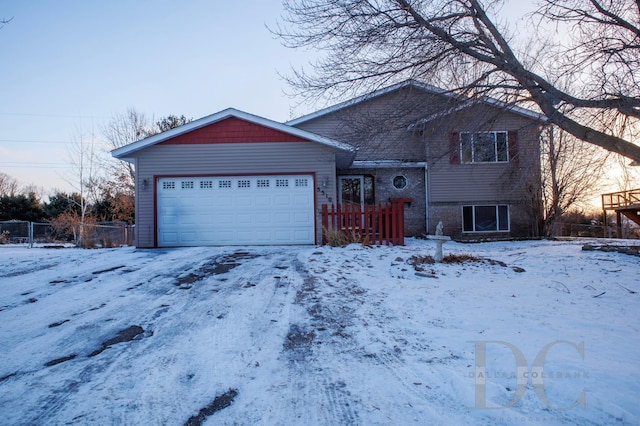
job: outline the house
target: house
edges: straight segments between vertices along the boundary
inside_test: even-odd
[[[536,226],[540,184],[538,138],[544,118],[530,111],[515,107],[507,107],[493,100],[460,102],[460,98],[436,88],[412,81],[407,81],[284,123],[280,123],[233,109],[225,110],[114,150],[112,156],[134,163],[136,170],[136,239],[138,247],[219,245],[315,244],[321,242],[321,205],[338,203],[365,204],[384,203],[393,198],[412,199],[405,207],[405,236],[434,232],[437,222],[442,221],[445,233],[459,239],[469,238],[531,236]]]
[[[537,236],[538,226],[541,215],[540,192],[541,188],[539,138],[545,119],[542,115],[519,107],[506,105],[493,99],[469,100],[435,87],[409,80],[298,118],[287,123],[291,126],[347,143],[356,148],[356,155],[348,167],[337,167],[338,202],[376,203],[395,198],[410,198],[414,200],[405,208],[405,234],[417,236],[426,233],[434,234],[438,223],[442,221],[444,234],[459,240],[470,240]]]

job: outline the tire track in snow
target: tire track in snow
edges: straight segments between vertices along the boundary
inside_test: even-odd
[[[189,371],[184,362],[191,346],[187,344],[174,346],[174,350],[164,350],[176,342],[188,342],[192,331],[197,331],[205,325],[219,321],[217,316],[228,308],[226,302],[229,294],[243,289],[239,282],[214,280],[207,277],[207,281],[189,290],[181,290],[166,279],[151,286],[138,287],[139,296],[150,292],[148,300],[154,304],[149,307],[141,305],[139,310],[131,311],[130,307],[122,311],[122,306],[114,306],[93,319],[110,317],[119,319],[109,325],[109,329],[117,327],[117,323],[137,322],[151,332],[156,332],[155,336],[124,346],[110,349],[88,361],[82,357],[68,363],[75,363],[75,371],[63,385],[54,384],[47,397],[37,403],[43,409],[32,418],[33,422],[55,419],[65,422],[78,418],[89,421],[92,417],[98,421],[95,413],[101,411],[95,408],[87,413],[80,413],[74,410],[75,405],[83,406],[87,404],[73,404],[79,395],[89,390],[98,400],[103,399],[105,407],[117,408],[118,402],[126,399],[139,401],[142,393],[144,402],[124,409],[125,414],[131,410],[146,412],[141,418],[155,418],[153,407],[165,407],[170,412],[177,410],[184,404],[175,395],[176,387],[168,384],[175,380],[182,389],[189,389]],[[142,378],[129,377],[126,371],[137,370],[131,366],[149,364],[148,373]],[[189,259],[180,259],[171,263],[170,269],[183,271],[188,268]],[[157,360],[157,353],[163,353],[162,360]],[[86,362],[85,366],[78,367],[77,362]],[[138,382],[149,383],[150,387],[143,386]],[[238,280],[246,280],[246,276],[240,275]],[[191,341],[192,345],[198,345],[197,341]]]
[[[289,333],[283,344],[283,356],[287,362],[288,374],[287,397],[291,402],[288,406],[289,411],[284,418],[294,419],[295,423],[304,424],[333,425],[338,424],[358,424],[360,421],[357,407],[359,402],[350,392],[340,373],[333,368],[331,352],[344,349],[344,339],[350,338],[344,330],[350,321],[348,317],[352,312],[348,306],[349,300],[342,294],[335,294],[331,284],[325,279],[314,276],[299,259],[294,259],[292,263],[296,273],[300,276],[301,285],[296,290],[295,304],[289,319]],[[331,301],[327,303],[327,292],[332,293]]]

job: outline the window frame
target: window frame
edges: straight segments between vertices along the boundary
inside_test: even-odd
[[[391,180],[391,184],[394,189],[398,191],[403,191],[408,188],[408,183],[409,183],[408,179],[405,175],[400,173],[393,176]],[[397,179],[401,178],[404,184],[402,187],[397,187],[396,184],[396,179]]]
[[[459,141],[460,163],[465,164],[485,164],[508,163],[512,160],[510,155],[509,132],[505,130],[498,131],[459,132]],[[476,159],[483,151],[481,138],[487,135],[492,135],[493,153],[492,151],[493,160]],[[499,135],[504,135],[504,142],[499,141]],[[504,143],[504,147],[502,150],[499,146],[500,143]]]
[[[359,204],[366,205],[375,205],[375,180],[373,175],[366,174],[364,175],[339,175],[337,179],[337,184],[338,196],[339,204],[343,204],[342,195],[342,183],[343,179],[358,179],[359,181],[361,195]]]
[[[466,205],[462,206],[462,233],[506,233],[510,232],[510,206],[507,204],[482,204],[480,205]],[[476,210],[478,208],[487,208],[493,206],[495,214],[495,229],[487,230],[478,230],[476,219],[477,219]],[[472,229],[468,231],[467,226],[468,219],[466,218],[465,209],[471,209],[471,221]],[[505,209],[501,212],[501,208]],[[503,224],[503,220],[507,223]]]

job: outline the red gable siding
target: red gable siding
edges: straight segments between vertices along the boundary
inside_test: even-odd
[[[253,123],[234,117],[230,117],[223,120],[175,137],[160,143],[159,145],[190,144],[204,144],[260,142],[300,142],[308,140]]]

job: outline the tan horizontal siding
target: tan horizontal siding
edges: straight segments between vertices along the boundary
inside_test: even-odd
[[[346,142],[358,148],[356,160],[373,160],[390,159],[416,161],[424,161],[425,153],[422,141],[407,126],[433,113],[446,106],[442,97],[406,88],[395,92],[319,117],[300,124],[296,127],[318,134]]]
[[[429,203],[454,202],[469,202],[493,200],[497,202],[519,202],[524,198],[531,197],[531,188],[539,188],[539,154],[538,125],[522,116],[505,111],[487,107],[465,110],[452,116],[449,120],[432,123],[430,129],[426,129],[424,134],[429,160]],[[450,164],[449,133],[467,131],[518,131],[518,160],[502,163]]]

